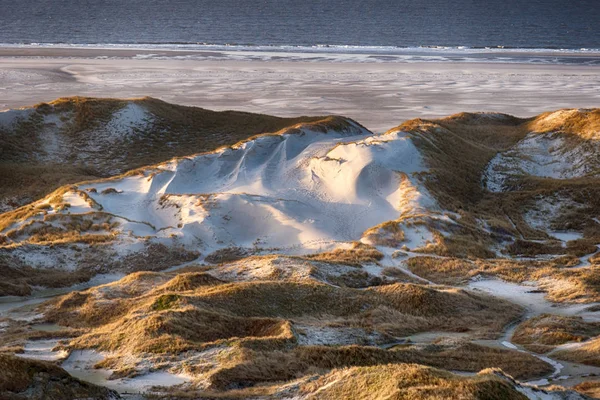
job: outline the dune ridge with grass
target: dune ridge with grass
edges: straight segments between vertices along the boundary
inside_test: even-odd
[[[297,123],[318,121],[324,117],[279,118],[266,115],[231,111],[217,112],[195,107],[190,107],[171,104],[150,97],[130,99],[106,99],[83,97],[66,97],[24,108],[0,112],[0,151],[3,155],[0,164],[0,211],[5,212],[39,199],[61,186],[85,180],[110,177],[138,168],[177,157],[205,151],[211,151],[261,133],[277,131]]]

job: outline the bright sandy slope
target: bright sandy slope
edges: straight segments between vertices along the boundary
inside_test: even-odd
[[[299,248],[316,249],[340,241],[358,240],[365,230],[380,223],[435,209],[435,203],[413,176],[425,169],[421,156],[406,133],[395,132],[380,136],[367,136],[369,132],[354,124],[342,131],[331,130],[326,133],[305,129],[298,133],[263,136],[219,151],[171,161],[148,170],[144,174],[80,185],[77,189],[86,190],[103,211],[130,220],[120,228],[134,236],[177,237],[185,244],[197,246],[204,250],[233,246],[295,249]],[[75,193],[67,193],[64,198],[71,206],[70,213],[83,213],[95,210]]]

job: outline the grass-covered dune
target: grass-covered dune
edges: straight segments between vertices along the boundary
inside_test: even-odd
[[[121,397],[114,391],[79,380],[70,376],[66,371],[52,363],[48,362],[24,359],[0,353],[0,398],[7,400],[46,400],[79,399],[113,400]]]
[[[301,123],[325,120],[325,117],[307,117],[287,118],[233,111],[217,112],[200,108],[170,104],[154,98],[120,99],[77,97],[65,97],[46,103],[41,103],[29,108],[7,111],[0,114],[0,211],[7,211],[39,199],[61,186],[82,181],[113,176],[141,167],[162,162],[177,157],[214,150],[225,145],[230,145],[258,134],[277,131]]]
[[[278,280],[239,282],[227,282],[189,267],[186,273],[136,273],[110,284],[62,296],[42,306],[46,321],[60,325],[65,330],[55,335],[72,336],[60,345],[68,351],[86,349],[104,352],[108,356],[97,366],[111,369],[115,377],[134,376],[148,372],[148,366],[191,375],[194,388],[224,395],[239,387],[258,387],[289,381],[338,368],[357,366],[380,366],[388,364],[416,363],[453,370],[476,372],[486,368],[497,367],[518,378],[527,379],[546,375],[554,370],[549,364],[526,353],[505,349],[496,349],[462,341],[423,346],[404,342],[395,343],[399,337],[430,331],[457,332],[472,338],[492,338],[498,336],[506,324],[520,317],[522,310],[519,306],[485,295],[449,288],[397,283],[361,289],[334,287],[310,277],[300,281]],[[324,337],[329,345],[322,345]]]

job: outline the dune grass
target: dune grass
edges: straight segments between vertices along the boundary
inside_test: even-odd
[[[553,357],[562,360],[600,367],[600,338],[597,336],[578,347],[570,349],[558,350],[552,353]]]
[[[240,247],[227,247],[225,248],[219,249],[209,254],[205,257],[205,261],[212,264],[221,264],[236,261],[245,258],[249,256],[253,253],[253,249]]]
[[[270,382],[287,381],[317,372],[329,371],[336,368],[412,364],[419,364],[453,370],[475,372],[492,367],[504,367],[504,371],[524,379],[542,376],[552,371],[552,366],[532,356],[514,351],[493,349],[475,345],[463,344],[423,348],[409,347],[387,350],[374,347],[358,346],[343,346],[339,347],[323,346],[300,346],[290,351],[258,352],[254,351],[248,352],[242,357],[243,362],[215,371],[210,377],[210,387],[215,390],[227,390],[240,386],[253,386]]]
[[[298,346],[294,325],[299,322],[337,327],[353,326],[400,336],[425,330],[466,331],[477,337],[490,337],[498,334],[505,325],[522,314],[520,308],[504,301],[449,288],[436,288],[407,284],[395,284],[361,290],[333,287],[317,283],[280,281],[241,282],[229,283],[218,280],[203,272],[167,273],[139,272],[128,276],[117,282],[64,296],[47,306],[48,320],[80,329],[80,334],[69,342],[69,348],[90,348],[111,352],[111,356],[97,366],[114,369],[119,376],[133,376],[138,373],[137,362],[155,362],[161,365],[175,365],[198,376],[208,384],[205,391],[189,391],[198,396],[232,398],[253,393],[273,393],[278,384],[338,368],[358,366],[384,366],[388,364],[415,363],[449,369],[476,372],[484,368],[498,367],[517,377],[528,379],[550,373],[553,367],[525,353],[502,349],[494,349],[464,342],[439,343],[426,346],[397,346],[388,350],[360,345],[342,346]],[[197,367],[181,364],[192,354],[216,348],[228,349],[212,367]]]
[[[554,132],[565,137],[568,148],[588,148],[587,143],[594,135],[600,122],[598,110],[574,110],[561,113],[548,113],[529,119],[522,119],[500,114],[475,114],[463,113],[436,120],[413,119],[391,130],[408,132],[414,142],[424,154],[429,170],[420,176],[420,180],[443,208],[459,214],[461,227],[448,237],[439,237],[438,245],[431,250],[440,255],[475,258],[488,258],[494,256],[488,249],[495,243],[512,242],[515,238],[519,240],[508,247],[507,253],[514,255],[536,256],[546,254],[570,254],[579,256],[593,253],[595,244],[600,243],[599,227],[588,216],[600,214],[600,179],[599,175],[568,179],[555,179],[527,176],[522,176],[513,185],[511,190],[499,193],[488,192],[484,187],[486,165],[499,153],[509,149],[530,133],[539,134]],[[571,243],[564,249],[557,242],[536,243],[532,240],[549,239],[546,233],[531,227],[524,217],[525,212],[536,207],[536,200],[559,195],[581,206],[565,209],[552,220],[552,230],[577,230],[585,233],[586,241]],[[595,150],[590,147],[588,156],[593,160]],[[483,229],[480,221],[485,221],[487,228]]]
[[[357,346],[332,347],[326,346],[308,346],[298,347],[294,352],[297,358],[315,367],[329,369],[352,366],[380,365],[390,363],[416,363],[443,369],[476,372],[486,368],[496,367],[519,379],[527,379],[542,376],[553,371],[550,365],[528,354],[476,345],[469,343],[455,343],[424,346],[399,346],[390,350],[385,350],[373,347]]]
[[[585,381],[578,384],[572,388],[577,391],[593,398],[600,398],[600,381],[595,381],[591,380],[589,381]]]
[[[93,398],[100,400],[107,400],[116,398],[116,392],[103,387],[84,382],[72,377],[63,369],[50,362],[30,360],[0,353],[0,394],[0,398],[7,399],[22,399],[26,398],[39,399]]]
[[[320,253],[304,256],[305,259],[336,264],[342,264],[356,267],[360,267],[364,264],[369,263],[376,263],[382,259],[383,259],[384,255],[374,247],[358,242],[354,242],[351,248],[347,249],[338,249],[328,252]]]
[[[31,294],[33,286],[40,286],[54,288],[85,282],[89,280],[95,273],[91,270],[83,268],[76,271],[66,271],[56,268],[49,268],[42,270],[36,269],[26,265],[20,260],[12,256],[8,255],[0,254],[0,275],[3,279],[0,283],[0,296],[8,296],[12,295],[21,296],[26,296]]]
[[[313,323],[362,328],[395,336],[430,330],[468,332],[475,337],[488,337],[497,335],[507,323],[519,317],[522,311],[519,307],[503,301],[454,289],[437,289],[411,284],[395,284],[361,290],[334,287],[314,282],[269,281],[226,283],[202,273],[173,274],[144,272],[131,275],[115,283],[63,296],[44,306],[46,319],[62,326],[87,329],[87,333],[71,341],[70,346],[77,348],[94,348],[126,354],[178,354],[183,351],[198,350],[224,343],[237,343],[241,346],[254,349],[277,349],[294,344],[296,340],[291,321],[309,321]]]
[[[152,98],[124,99],[69,97],[34,106],[30,115],[10,128],[0,128],[0,151],[3,156],[0,166],[0,204],[10,210],[43,197],[59,187],[72,183],[106,177],[177,157],[214,150],[225,145],[230,145],[258,134],[281,131],[288,127],[293,130],[303,123],[314,123],[314,129],[335,128],[346,126],[342,118],[310,117],[284,118],[232,111],[216,112],[199,108],[174,105]],[[143,132],[112,142],[103,142],[98,134],[117,111],[129,104],[136,104],[147,112],[149,122]],[[74,149],[60,157],[39,158],[38,154],[43,147],[49,129],[64,142],[63,152]],[[44,125],[44,118],[48,116],[55,116],[63,121],[60,128]],[[87,149],[92,141],[102,148],[90,153],[77,149]]]
[[[557,346],[569,342],[582,342],[600,334],[600,323],[588,322],[584,321],[582,317],[570,316],[562,316],[547,314],[542,315],[529,319],[521,323],[516,329],[512,337],[512,342],[519,344],[532,351],[539,353],[545,353],[552,350]]]
[[[546,298],[551,301],[560,302],[591,303],[600,301],[600,284],[597,265],[589,268],[568,268],[580,264],[579,259],[572,256],[565,256],[545,261],[529,261],[505,259],[477,260],[467,260],[456,258],[415,257],[407,260],[408,268],[417,275],[437,283],[458,285],[467,283],[471,278],[478,276],[497,278],[511,282],[520,283],[527,281],[537,282],[541,289],[547,291]]]
[[[473,377],[460,377],[451,373],[413,364],[391,364],[382,366],[358,367],[335,370],[324,376],[302,385],[301,391],[308,399],[323,400],[347,398],[360,399],[395,399],[400,400],[423,399],[431,400],[460,399],[468,400],[483,399],[507,399],[524,400],[528,398],[517,391],[510,382],[495,375],[493,371],[486,370]]]

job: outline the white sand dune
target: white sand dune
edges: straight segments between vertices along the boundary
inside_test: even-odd
[[[81,185],[104,211],[129,221],[121,228],[137,236],[149,235],[166,238],[176,235],[186,244],[194,244],[206,249],[234,246],[259,246],[271,248],[318,248],[334,242],[359,240],[363,232],[374,225],[435,207],[435,203],[411,176],[425,169],[419,152],[407,135],[401,132],[377,136],[353,124],[350,129],[324,133],[304,130],[300,133],[263,136],[230,148],[165,163],[145,174]],[[65,195],[65,200],[71,203],[71,213],[85,213],[93,209],[72,192]]]

